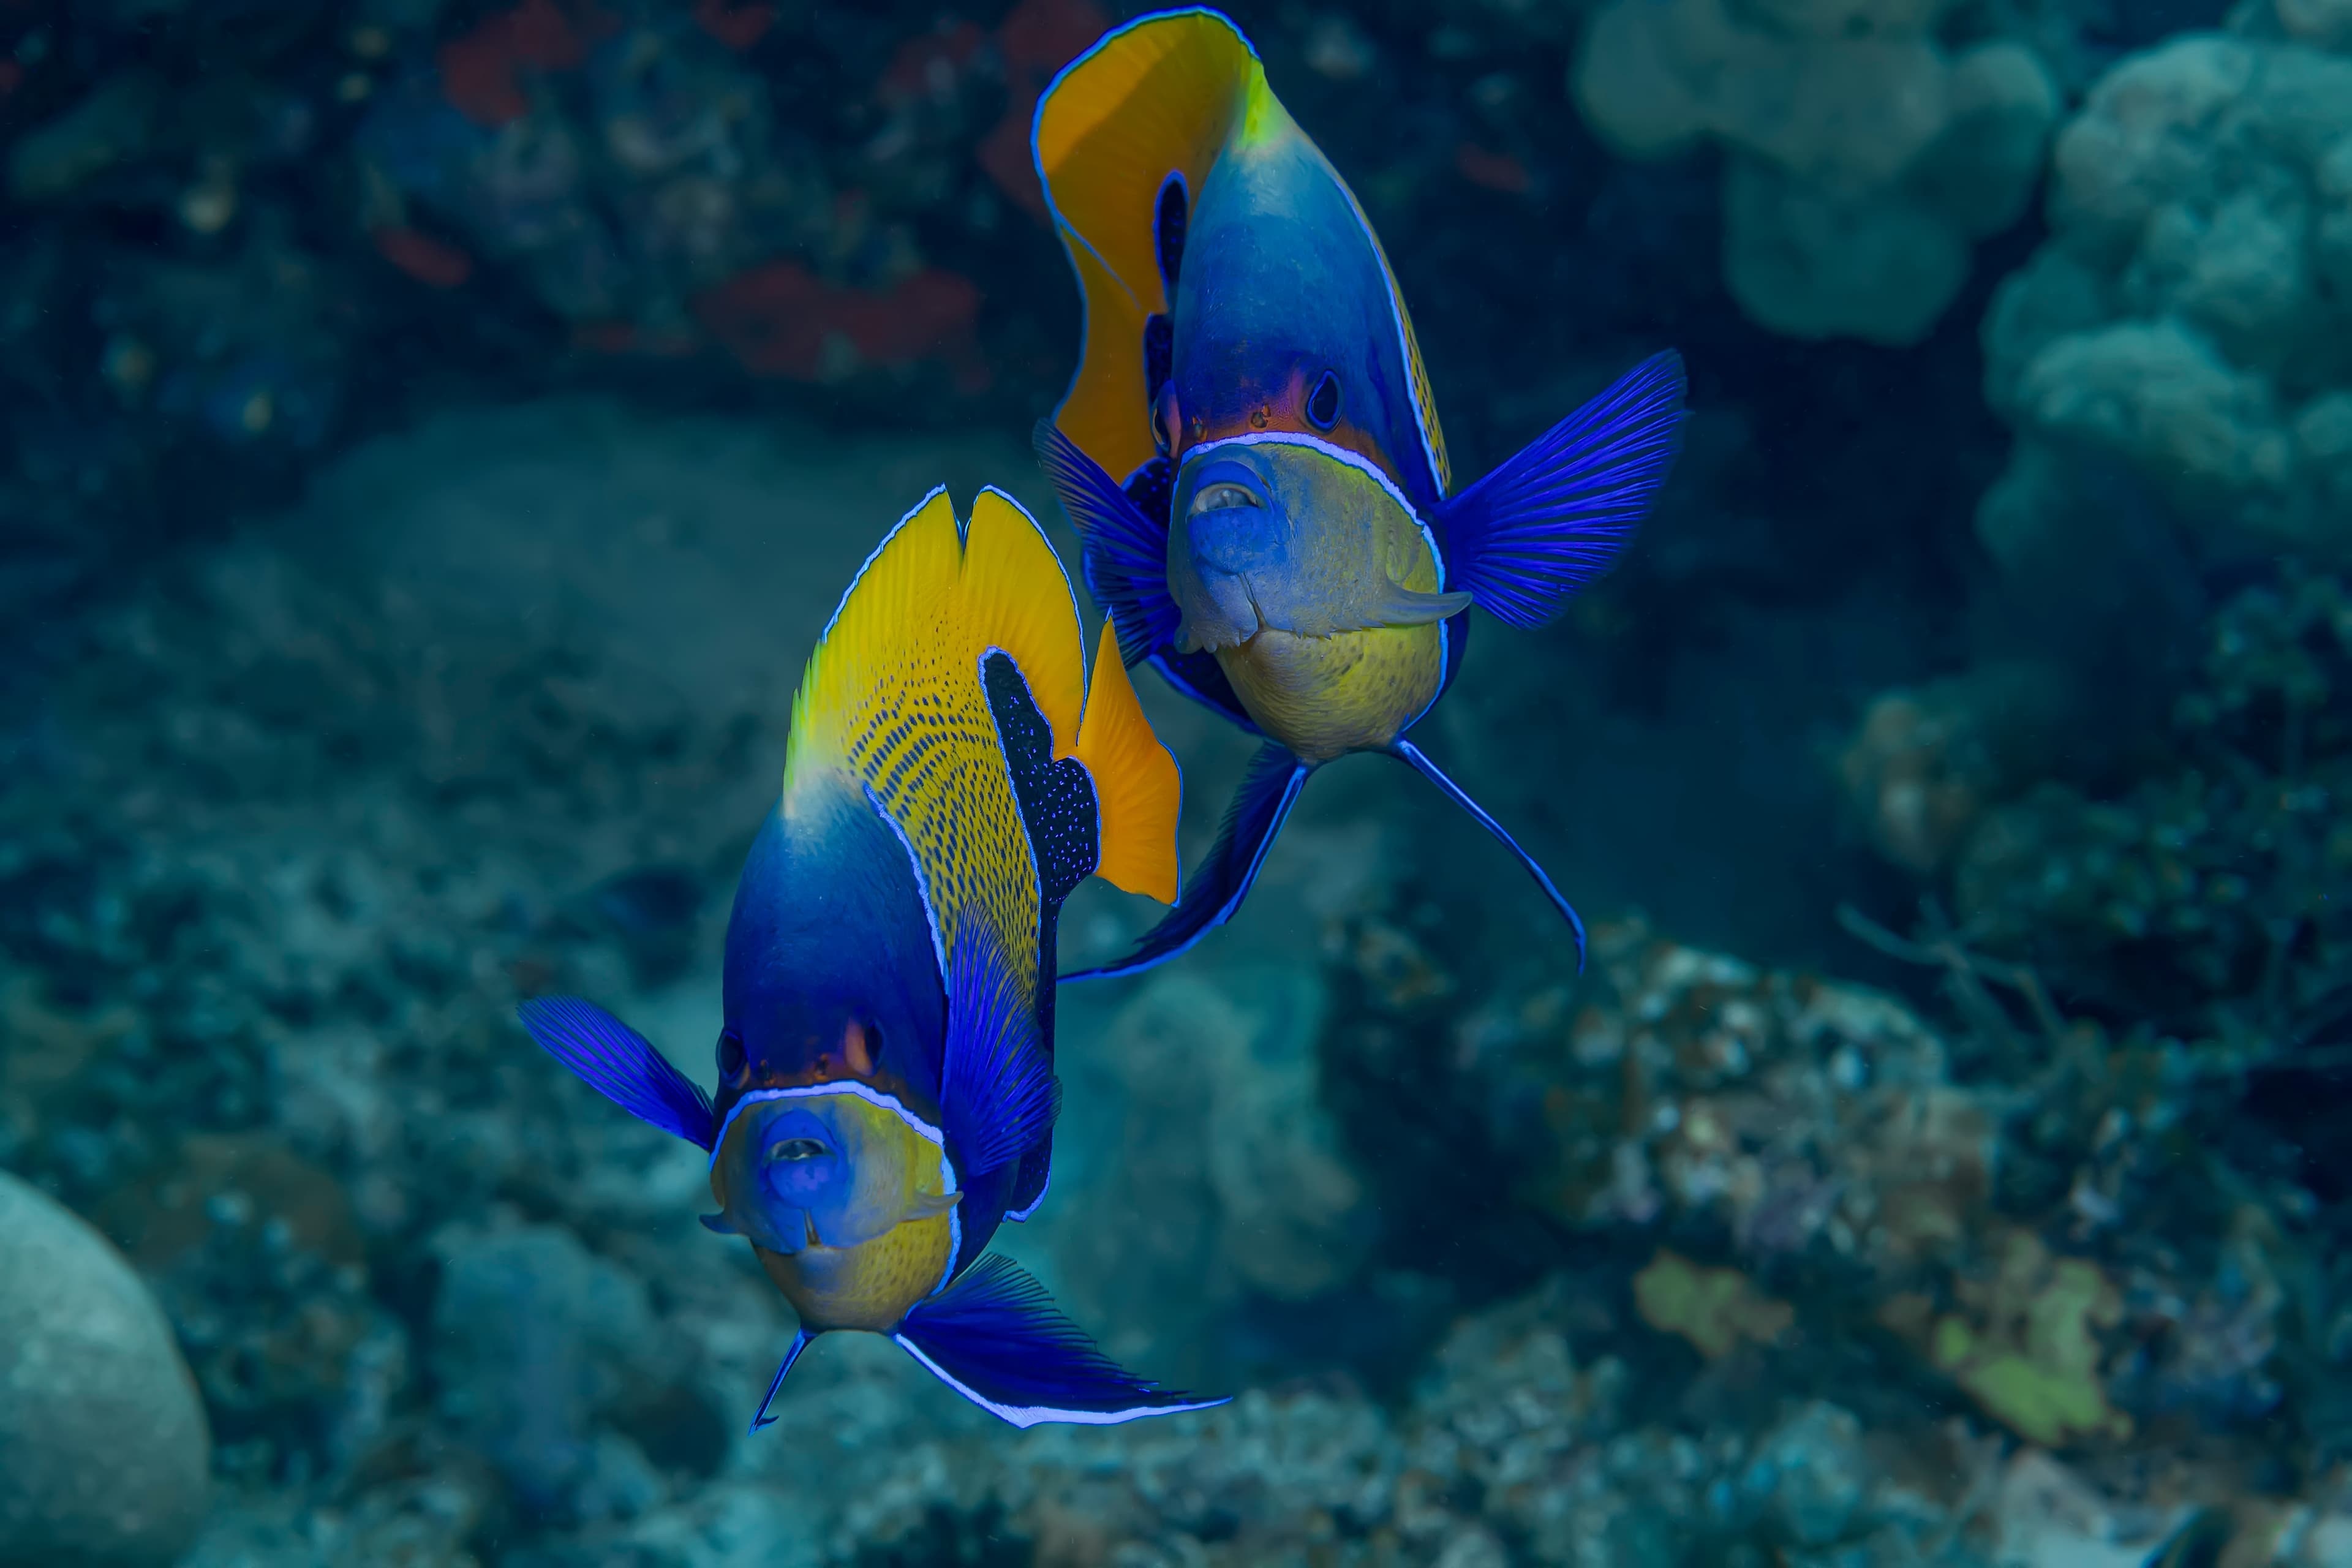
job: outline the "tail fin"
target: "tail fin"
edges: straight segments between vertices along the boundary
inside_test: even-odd
[[[1480,606],[1512,626],[1535,626],[1552,619],[1569,598],[1615,563],[1669,473],[1678,450],[1685,379],[1681,356],[1670,351],[1653,356],[1476,483],[1444,502],[1438,514],[1444,531],[1449,585],[1470,592]]]
[[[1229,805],[1208,858],[1174,909],[1122,960],[1066,977],[1073,981],[1119,976],[1142,972],[1188,950],[1211,931],[1229,919],[1244,900],[1311,768],[1277,742],[1267,742],[1254,758],[1242,786]]]
[[[1171,753],[1150,729],[1119,654],[1116,627],[1105,619],[1076,744],[1076,755],[1095,784],[1100,820],[1099,860],[1095,873],[1125,891],[1142,894],[1164,904],[1175,904],[1181,889],[1176,828],[1181,801],[1181,772]]]
[[[1051,1422],[1108,1426],[1147,1416],[1213,1407],[1227,1400],[1199,1398],[1127,1373],[1111,1362],[1055,1308],[1041,1285],[1008,1259],[993,1254],[982,1258],[949,1287],[912,1309],[893,1335],[898,1343],[956,1392],[1018,1427]]]
[[[524,1002],[518,1009],[519,1020],[540,1046],[600,1094],[643,1121],[708,1149],[712,1146],[713,1110],[709,1096],[668,1061],[656,1047],[618,1018],[583,1000],[571,997],[542,997]]]
[[[1153,458],[1146,340],[1150,317],[1167,312],[1180,255],[1184,201],[1197,192],[1255,95],[1265,91],[1263,70],[1249,43],[1228,20],[1212,10],[1195,9],[1145,16],[1113,31],[1065,68],[1040,98],[1032,134],[1033,154],[1055,225],[1078,277],[1087,310],[1082,363],[1055,418],[1057,426],[1109,474],[1122,479]],[[1173,180],[1181,197],[1164,221],[1163,198]]]

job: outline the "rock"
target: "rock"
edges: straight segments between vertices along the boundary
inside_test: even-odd
[[[79,1218],[15,1178],[0,1173],[0,1564],[26,1568],[138,1568],[173,1563],[194,1537],[207,1510],[211,1443],[205,1416],[162,1310],[120,1256]]]

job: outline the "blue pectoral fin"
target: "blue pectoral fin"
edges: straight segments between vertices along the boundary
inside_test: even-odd
[[[1022,1000],[991,921],[978,910],[968,910],[959,921],[950,964],[948,1037],[943,1060],[940,1101],[943,1130],[969,1177],[982,1176],[1022,1156],[1044,1139],[1057,1114],[1060,1090],[1047,1060],[1034,1012]]]
[[[943,1291],[913,1308],[893,1334],[897,1342],[958,1393],[1018,1427],[1051,1423],[1112,1425],[1147,1416],[1207,1408],[1226,1403],[1224,1398],[1202,1399],[1133,1376],[1105,1357],[1087,1336],[1058,1311],[1038,1282],[1007,1258],[992,1254],[982,1258]]]
[[[1171,641],[1181,617],[1166,582],[1167,522],[1149,517],[1109,475],[1049,421],[1040,421],[1033,433],[1035,451],[1060,500],[1080,533],[1084,546],[1082,565],[1088,590],[1113,618],[1124,663],[1132,668]]]
[[[1267,742],[1254,758],[1242,786],[1228,807],[1205,864],[1184,878],[1179,904],[1120,961],[1065,977],[1073,981],[1124,975],[1149,969],[1189,949],[1208,931],[1227,921],[1242,903],[1312,766],[1278,743]]]
[[[707,1149],[711,1147],[714,1111],[708,1094],[686,1077],[647,1040],[612,1015],[577,997],[541,997],[525,1002],[518,1008],[518,1019],[539,1045],[599,1093],[642,1121]]]
[[[749,1433],[754,1434],[775,1420],[768,1412],[793,1366],[814,1336],[810,1331],[803,1327],[797,1330],[793,1339],[788,1347],[751,1424]]]
[[[1535,626],[1552,619],[1570,597],[1612,567],[1651,505],[1678,451],[1685,378],[1680,356],[1669,350],[1643,362],[1597,397],[1439,509],[1450,589],[1467,590],[1486,611],[1514,626]]]
[[[1587,940],[1584,925],[1572,905],[1561,894],[1543,868],[1476,802],[1445,775],[1423,751],[1401,737],[1391,746],[1391,752],[1428,779],[1516,856],[1571,929],[1577,948],[1579,973],[1585,966]]]

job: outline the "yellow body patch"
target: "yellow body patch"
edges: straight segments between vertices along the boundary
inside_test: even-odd
[[[953,1235],[948,1215],[901,1223],[885,1235],[853,1247],[809,1247],[798,1254],[783,1255],[760,1247],[753,1248],[767,1273],[809,1329],[889,1331],[911,1308],[939,1287],[950,1261]]]

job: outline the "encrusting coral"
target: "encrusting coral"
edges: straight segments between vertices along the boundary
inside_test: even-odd
[[[1983,326],[1989,401],[2021,437],[2008,470],[1980,503],[1978,531],[1998,560],[2021,567],[2051,535],[2074,528],[2101,464],[2120,468],[2218,554],[2285,547],[2340,552],[2352,544],[2352,10],[2311,0],[2256,0],[2233,16],[2230,32],[2185,35],[2125,60],[2101,79],[2054,142],[2047,216],[2053,237],[1997,292]]]
[[[2058,85],[2037,54],[2015,39],[1990,37],[1948,49],[1938,30],[1954,8],[1944,0],[1873,5],[1855,0],[1787,0],[1741,6],[1721,0],[1615,0],[1594,17],[1570,84],[1586,120],[1605,142],[1630,157],[1667,157],[1711,138],[1725,145],[1723,262],[1727,284],[1747,315],[1769,330],[1801,338],[1853,337],[1896,346],[1922,340],[1966,282],[1974,241],[2007,227],[2024,213],[2059,107]]]

